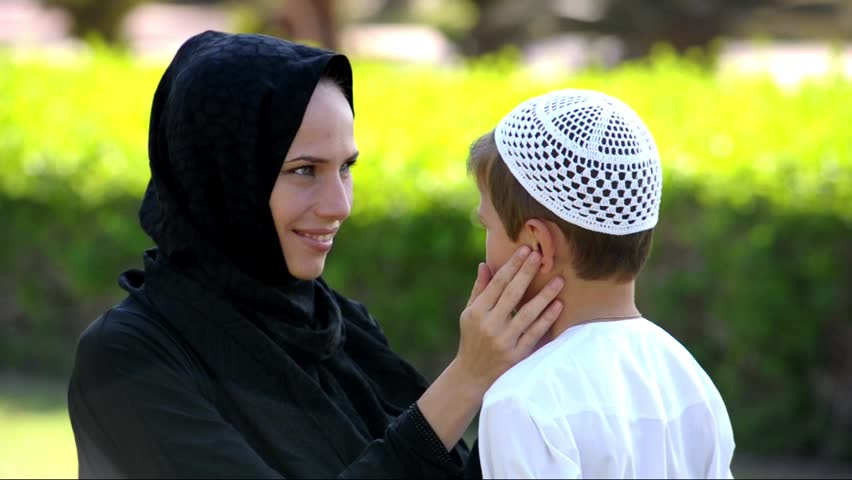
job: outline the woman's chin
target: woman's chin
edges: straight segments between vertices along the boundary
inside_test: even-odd
[[[288,264],[288,270],[293,277],[299,280],[309,281],[317,279],[322,275],[324,268],[324,261],[320,263],[308,265],[304,264],[290,266]]]

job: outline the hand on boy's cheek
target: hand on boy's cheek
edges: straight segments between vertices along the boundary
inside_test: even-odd
[[[519,303],[518,309],[530,300],[551,280],[551,276],[545,274],[542,270],[541,264],[538,272],[530,284],[526,292]],[[533,251],[537,252],[544,257],[544,253],[541,244],[537,242],[534,242],[527,244]]]
[[[486,263],[485,266],[485,267],[487,270],[488,276],[486,277],[490,280],[494,275],[496,271],[495,269],[494,269]]]
[[[482,268],[485,270],[482,272],[483,281],[483,285],[486,286],[489,284],[494,275],[497,270],[491,267],[487,262],[482,262]]]

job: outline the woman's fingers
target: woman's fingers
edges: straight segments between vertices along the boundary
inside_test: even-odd
[[[532,252],[527,258],[518,272],[512,278],[499,297],[492,309],[496,318],[508,319],[514,309],[515,310],[528,288],[530,284],[539,271],[540,267],[541,255],[537,252]]]
[[[477,273],[477,275],[467,306],[470,306],[488,285],[492,277],[489,267],[484,263],[479,263]]]
[[[545,310],[523,333],[518,340],[515,352],[520,359],[525,358],[533,349],[551,327],[563,309],[563,303],[559,300],[554,300]]]
[[[498,301],[504,293],[505,289],[516,275],[522,268],[526,261],[530,261],[531,253],[531,249],[527,246],[522,246],[513,255],[498,271],[493,277],[487,286],[473,303],[479,308],[485,311],[490,311]]]
[[[538,319],[558,295],[564,285],[564,280],[558,277],[553,279],[534,297],[521,307],[508,323],[505,328],[506,333],[510,338],[515,339],[519,338],[524,332],[528,330],[535,320]]]

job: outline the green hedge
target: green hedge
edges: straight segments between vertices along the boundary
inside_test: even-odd
[[[333,251],[325,276],[333,286],[366,304],[384,327],[395,347],[432,375],[457,348],[457,318],[483,254],[483,233],[471,219],[478,197],[463,168],[468,144],[522,99],[559,87],[595,88],[620,97],[634,107],[654,131],[665,167],[664,201],[653,256],[638,288],[642,310],[684,342],[716,381],[728,404],[740,450],[758,453],[794,453],[852,460],[851,357],[852,214],[852,85],[836,76],[785,91],[766,78],[743,78],[715,73],[661,50],[650,62],[567,77],[543,78],[496,58],[449,70],[355,62],[356,136],[362,155],[356,170],[355,208]],[[70,58],[18,58],[0,53],[0,225],[4,246],[0,256],[0,367],[67,372],[76,335],[101,311],[121,297],[114,280],[122,269],[140,265],[141,251],[151,244],[137,226],[136,209],[147,179],[146,136],[150,100],[164,64],[149,65],[108,51]]]

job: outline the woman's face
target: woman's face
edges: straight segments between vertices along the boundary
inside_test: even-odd
[[[311,98],[300,127],[288,152],[270,198],[270,207],[280,243],[290,274],[299,279],[310,280],[319,277],[323,271],[326,257],[332,246],[334,237],[343,222],[350,214],[353,196],[351,169],[358,154],[354,138],[353,117],[349,104],[340,89],[329,82],[323,81],[317,87]]]

